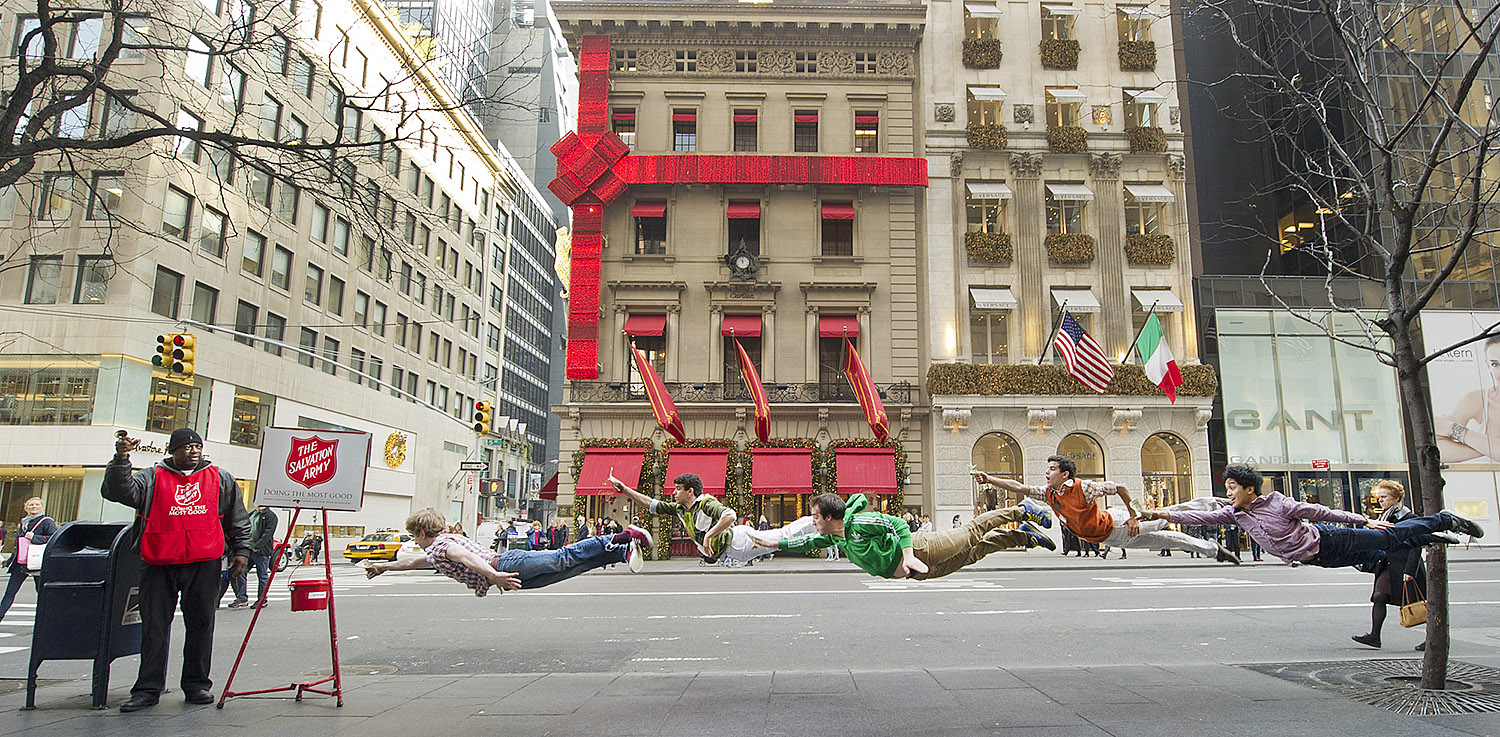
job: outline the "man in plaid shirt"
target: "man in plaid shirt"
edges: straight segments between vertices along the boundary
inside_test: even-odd
[[[634,573],[642,569],[641,544],[653,545],[652,537],[644,530],[635,525],[615,535],[588,538],[556,550],[513,550],[500,553],[485,549],[464,536],[446,533],[447,523],[441,514],[429,508],[411,515],[406,522],[406,529],[425,552],[424,557],[373,563],[367,569],[366,574],[369,579],[388,571],[401,570],[434,569],[474,590],[476,596],[485,596],[492,585],[502,591],[540,588],[572,577],[591,569],[626,561]]]

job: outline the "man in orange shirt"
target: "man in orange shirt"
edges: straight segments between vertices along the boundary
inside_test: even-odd
[[[1167,529],[1162,520],[1142,522],[1125,487],[1114,482],[1075,479],[1076,465],[1071,458],[1055,455],[1048,458],[1045,487],[1031,486],[978,471],[973,472],[976,481],[1043,500],[1051,506],[1063,523],[1083,541],[1115,547],[1157,550],[1172,548],[1214,556],[1221,562],[1241,563],[1236,554],[1217,542],[1205,540]],[[1125,505],[1125,509],[1103,509],[1097,503],[1098,498],[1117,494]]]

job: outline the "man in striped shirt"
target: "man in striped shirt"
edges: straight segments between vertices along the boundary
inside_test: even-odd
[[[986,512],[962,527],[941,532],[911,532],[910,526],[900,518],[874,511],[864,511],[869,502],[863,494],[852,495],[847,503],[835,494],[825,493],[812,497],[813,523],[817,533],[775,541],[760,538],[752,533],[751,538],[757,545],[774,546],[781,550],[797,552],[837,545],[857,567],[877,577],[928,579],[946,576],[996,551],[1014,547],[1056,549],[1050,539],[1032,525],[1051,526],[1051,516],[1045,506],[1027,500],[1020,506]],[[999,529],[1001,524],[1020,521],[1019,529]]]

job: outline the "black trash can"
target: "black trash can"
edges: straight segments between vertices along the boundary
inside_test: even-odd
[[[92,704],[95,709],[105,709],[111,661],[120,657],[139,654],[141,646],[141,623],[139,603],[141,559],[128,542],[130,524],[122,522],[96,522],[76,521],[62,526],[50,539],[45,551],[39,578],[40,589],[36,609],[27,686],[26,709],[33,709],[39,664],[45,660],[94,660]]]

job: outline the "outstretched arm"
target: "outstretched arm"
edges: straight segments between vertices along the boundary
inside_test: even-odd
[[[617,491],[625,494],[637,503],[649,508],[655,500],[626,485],[611,474],[608,480]]]
[[[399,560],[375,562],[366,567],[367,578],[372,578],[388,571],[397,571],[431,569],[432,565],[425,556],[411,557]]]
[[[995,476],[976,470],[972,473],[976,483],[993,485],[1004,490],[1039,498],[1043,495],[1036,493],[1034,488],[1013,480]]]

